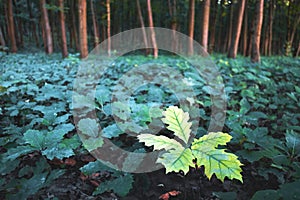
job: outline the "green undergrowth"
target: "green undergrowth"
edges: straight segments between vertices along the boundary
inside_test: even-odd
[[[0,55],[0,163],[0,197],[7,199],[25,199],[35,194],[43,188],[47,188],[53,180],[58,178],[68,170],[64,164],[57,166],[51,164],[54,159],[62,160],[88,154],[88,150],[95,150],[103,144],[102,139],[86,141],[83,145],[78,136],[72,116],[72,97],[73,85],[78,67],[79,60],[75,54],[63,60],[57,55],[47,56],[42,54]],[[240,57],[234,60],[225,57],[221,55],[216,55],[212,57],[224,81],[227,102],[226,121],[223,130],[231,135],[230,152],[236,154],[245,166],[250,166],[251,172],[255,178],[269,180],[274,176],[278,183],[278,189],[262,190],[254,195],[252,199],[281,199],[300,198],[299,192],[295,189],[300,179],[300,60],[286,57],[263,57],[260,65],[250,63],[248,58]],[[191,120],[199,120],[199,125],[193,133],[197,140],[207,134],[210,121],[211,107],[211,100],[210,95],[216,95],[214,90],[207,85],[205,81],[190,64],[181,58],[169,56],[163,56],[153,61],[151,57],[137,56],[126,56],[115,61],[106,71],[102,73],[98,83],[93,104],[102,129],[102,137],[110,140],[116,145],[126,150],[134,152],[146,152],[150,150],[136,136],[149,131],[148,124],[155,128],[164,127],[162,110],[174,105],[180,106],[178,98],[173,91],[164,86],[157,84],[145,84],[135,90],[131,95],[127,103],[120,101],[111,102],[112,94],[117,91],[122,92],[124,88],[116,86],[117,81],[130,70],[151,62],[161,67],[167,66],[178,70],[185,78],[185,82],[193,88],[196,98],[196,102],[190,102],[189,98],[179,99],[185,102],[197,105],[195,109],[181,108],[189,113]],[[98,161],[85,163],[80,169],[83,174],[88,175],[98,172],[105,171],[112,175],[95,188],[93,195],[100,195],[105,192],[112,192],[120,196],[126,196],[132,187],[135,175],[117,171],[104,165]],[[97,130],[89,130],[87,124],[92,125],[97,122],[92,119],[86,118],[78,129],[90,137]],[[182,87],[179,81],[174,81],[174,87]],[[131,158],[125,159],[125,163],[129,163]],[[248,177],[243,177],[245,184]],[[162,77],[166,75],[157,73]],[[129,78],[127,84],[132,82]],[[239,191],[231,191],[235,194]]]

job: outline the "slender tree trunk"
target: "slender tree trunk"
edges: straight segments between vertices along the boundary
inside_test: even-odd
[[[289,42],[292,46],[294,40],[295,34],[299,25],[300,21],[300,16],[296,17],[296,19],[290,35]]]
[[[65,24],[64,7],[64,0],[59,0],[60,16],[61,33],[62,49],[62,57],[64,58],[68,56],[67,42],[66,33]]]
[[[80,51],[80,47],[79,43],[78,34],[76,19],[76,13],[74,12],[76,9],[76,1],[74,0],[70,0],[70,7],[71,7],[70,11],[70,15],[72,23],[72,33],[73,39],[75,42],[76,51]]]
[[[297,51],[295,57],[298,57],[300,54],[300,42],[299,40]]]
[[[2,32],[2,28],[0,26],[0,45],[2,46],[6,46],[6,43]]]
[[[188,32],[189,36],[188,53],[188,55],[193,55],[194,51],[193,43],[194,37],[194,32],[195,16],[195,0],[189,0],[189,27]]]
[[[7,9],[8,25],[7,23],[8,27],[8,31],[11,44],[11,52],[16,53],[18,49],[17,48],[15,33],[14,19],[13,14],[13,9],[12,0],[8,0],[6,1],[7,5]]]
[[[87,13],[86,4],[86,0],[78,0],[79,14],[79,31],[80,49],[80,57],[82,58],[86,58],[88,55],[88,51],[87,34]]]
[[[215,41],[215,35],[217,22],[218,10],[218,0],[214,0],[214,2],[212,6],[213,10],[212,17],[211,29],[209,44],[209,53],[212,53],[214,51]]]
[[[272,55],[272,50],[273,34],[273,29],[274,13],[275,13],[274,8],[274,0],[271,0],[270,4],[269,17],[269,28],[268,33],[269,37],[268,48],[267,46],[268,51],[267,55],[270,56]]]
[[[208,38],[209,34],[208,36],[209,30],[209,23],[210,7],[210,0],[204,0],[204,5],[203,16],[202,33],[202,40],[201,44],[203,47],[205,51],[207,51],[208,43]]]
[[[22,47],[24,47],[24,43],[23,36],[24,33],[23,26],[22,18],[19,17],[20,13],[21,13],[18,6],[16,2],[16,0],[13,1],[13,5],[15,8],[16,15],[19,16],[15,18],[15,22],[16,28],[17,31],[15,32],[17,40],[17,46]]]
[[[29,15],[29,17],[31,22],[32,34],[34,38],[34,39],[37,47],[41,46],[39,44],[39,39],[37,33],[36,27],[36,23],[34,21],[32,12],[32,8],[30,0],[27,0],[27,4]]]
[[[263,14],[264,0],[260,0],[257,2],[256,9],[256,15],[253,38],[252,41],[251,62],[260,62],[260,45],[261,31],[263,19]]]
[[[248,17],[247,6],[248,0],[244,0],[246,1],[245,4],[244,16],[243,31],[243,56],[246,56],[247,55],[247,51],[248,37],[247,38],[248,32]]]
[[[242,24],[244,14],[245,4],[245,0],[241,0],[239,3],[239,8],[237,17],[238,17],[236,24],[234,36],[229,50],[228,57],[231,58],[236,58],[238,49],[238,47],[240,36]]]
[[[176,38],[177,22],[177,7],[176,9],[177,5],[176,0],[173,0],[171,4],[171,0],[168,0],[168,4],[169,12],[171,19],[172,38],[172,51],[175,52],[177,51],[178,45],[178,39]]]
[[[229,22],[229,26],[227,34],[227,42],[225,46],[226,46],[226,49],[225,47],[224,52],[228,52],[229,49],[231,44],[232,39],[233,25],[234,8],[234,4],[232,3],[230,7],[230,15]]]
[[[139,0],[136,0],[137,9],[138,13],[138,16],[142,30],[144,43],[146,48],[146,55],[150,54],[149,53],[148,47],[149,49],[149,47],[146,33],[145,28],[144,22],[141,9]]]
[[[93,28],[94,34],[94,47],[95,47],[99,44],[100,40],[99,37],[99,29],[95,14],[93,3],[93,0],[90,0],[91,11],[92,15]]]
[[[151,4],[151,0],[147,0],[147,6],[148,16],[150,32],[151,35],[151,39],[153,47],[153,54],[154,58],[157,58],[158,56],[158,49],[156,39],[154,27],[152,12]]]
[[[49,23],[48,12],[45,6],[46,4],[46,0],[40,0],[41,10],[42,10],[43,26],[44,31],[45,35],[45,50],[47,54],[52,54],[53,52],[53,44],[52,37],[51,28]]]
[[[111,54],[111,15],[110,4],[110,0],[106,0],[106,4],[107,18],[107,35],[108,53],[109,57]]]
[[[219,14],[220,13],[218,17],[219,21],[218,19],[220,26],[218,32],[218,38],[217,47],[216,45],[218,52],[222,52],[223,47],[222,49],[222,47],[224,42],[223,43],[224,39],[224,19],[222,18],[222,14],[224,11],[224,6],[223,8],[224,0],[221,0],[220,6],[220,10]]]

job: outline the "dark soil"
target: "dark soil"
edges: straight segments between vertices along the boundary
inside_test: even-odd
[[[102,180],[105,180],[105,173],[99,175],[94,182],[90,179],[83,180],[82,175],[79,169],[84,163],[79,162],[74,166],[68,168],[65,174],[56,180],[48,187],[41,190],[30,199],[52,199],[55,197],[62,199],[87,200],[85,199],[114,200],[118,199],[125,200],[158,200],[161,195],[175,190],[180,192],[180,195],[170,197],[170,200],[215,200],[219,199],[215,192],[236,192],[236,199],[246,200],[251,198],[256,191],[266,189],[275,189],[278,187],[278,183],[275,177],[270,177],[269,181],[252,173],[254,167],[250,165],[245,165],[243,169],[244,184],[236,180],[225,180],[224,184],[213,176],[210,181],[204,174],[202,169],[191,169],[189,173],[185,176],[183,176],[179,173],[173,173],[165,174],[164,169],[159,170],[151,173],[143,174],[134,174],[134,180],[133,187],[128,195],[125,197],[120,198],[112,192],[108,192],[100,195],[95,196],[91,195],[96,187],[94,183],[98,182],[100,185]]]

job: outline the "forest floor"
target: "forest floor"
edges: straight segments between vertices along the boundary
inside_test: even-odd
[[[60,59],[60,55],[49,56],[39,53],[33,54],[0,55],[0,165],[0,199],[113,199],[136,200],[144,199],[155,200],[180,199],[184,200],[197,199],[273,199],[300,199],[299,188],[300,180],[300,59],[285,57],[262,57],[262,64],[252,64],[248,58],[239,57],[235,60],[229,59],[222,55],[214,55],[212,59],[224,82],[227,101],[226,120],[223,130],[232,136],[231,142],[227,145],[228,151],[236,154],[243,164],[242,169],[243,183],[235,179],[230,181],[227,177],[223,183],[214,176],[209,180],[205,174],[203,167],[193,168],[185,175],[172,172],[165,175],[165,168],[148,173],[132,174],[117,171],[101,164],[87,150],[96,150],[100,145],[79,140],[75,125],[78,129],[73,116],[72,101],[74,82],[80,61],[77,55],[71,55],[65,59]],[[126,56],[117,60],[98,80],[94,104],[97,116],[103,129],[103,136],[118,146],[133,152],[145,152],[150,151],[132,135],[128,135],[117,127],[114,119],[129,122],[124,129],[138,135],[150,123],[155,122],[159,117],[153,114],[150,108],[157,105],[162,109],[171,105],[179,105],[179,101],[170,90],[159,84],[144,84],[133,93],[128,105],[117,102],[120,110],[130,110],[130,117],[121,112],[112,114],[110,101],[113,88],[123,90],[115,86],[126,72],[148,63],[157,65],[173,67],[185,77],[185,81],[192,85],[199,105],[196,111],[200,125],[195,132],[196,138],[206,134],[210,123],[211,103],[210,95],[215,95],[216,91],[206,85],[204,78],[184,59],[172,56],[162,56],[157,60],[142,56]],[[128,76],[124,84],[134,83],[136,77]],[[176,88],[181,87],[179,81],[172,80]],[[160,134],[168,136],[171,134],[163,129]],[[85,99],[80,99],[86,106],[89,102]],[[159,72],[163,78],[166,74]]]

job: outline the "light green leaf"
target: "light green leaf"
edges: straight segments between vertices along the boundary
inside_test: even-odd
[[[162,155],[157,159],[157,163],[160,163],[164,165],[166,169],[166,173],[173,172],[171,171],[178,172],[182,170],[184,173],[185,175],[189,170],[189,166],[194,167],[195,165],[193,162],[194,157],[191,150],[189,148],[185,149],[183,148],[179,148],[175,150],[170,150],[169,152],[165,153]]]
[[[181,144],[175,140],[173,139],[171,139],[165,136],[158,136],[150,134],[142,134],[138,136],[138,138],[140,142],[144,142],[146,146],[151,147],[149,146],[154,146],[154,150],[160,150],[164,149],[168,151],[169,150],[174,149],[183,148]]]
[[[224,149],[208,149],[204,147],[205,148],[196,148],[192,145],[192,151],[194,156],[196,157],[198,166],[204,166],[206,176],[210,179],[214,173],[219,180],[224,181],[225,177],[227,177],[230,179],[237,179],[243,182],[242,177],[243,176],[239,173],[243,171],[242,170],[240,166],[242,165],[238,159],[237,156],[231,153],[227,153]]]
[[[90,136],[95,138],[98,137],[99,131],[98,124],[96,120],[94,119],[87,118],[85,119],[81,119],[78,123],[78,128],[82,133],[83,134]]]
[[[198,139],[195,139],[192,144],[192,149],[205,148],[213,149],[215,148],[219,145],[225,145],[231,140],[232,136],[228,135],[230,134],[219,132],[210,132],[210,133],[205,135]]]
[[[96,138],[91,137],[89,138],[84,140],[83,142],[83,146],[89,151],[95,150],[96,149],[102,146],[104,142],[103,143],[103,139],[102,137]]]
[[[166,117],[162,119],[163,122],[169,125],[167,128],[168,129],[174,132],[174,136],[175,135],[180,139],[186,143],[184,144],[188,144],[188,143],[190,136],[191,131],[190,128],[192,124],[191,122],[188,122],[189,118],[189,114],[187,112],[183,112],[183,110],[178,108],[177,106],[170,106],[167,110],[163,112],[163,115]]]

